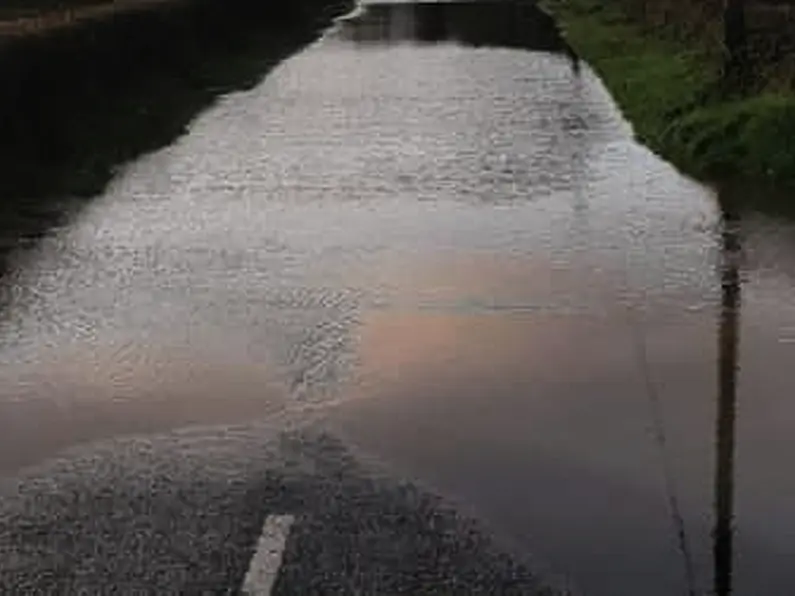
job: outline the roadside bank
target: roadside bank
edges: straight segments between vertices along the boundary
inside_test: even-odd
[[[639,140],[688,174],[712,183],[739,179],[757,184],[791,185],[795,180],[795,98],[790,82],[782,72],[759,72],[753,86],[744,93],[728,93],[721,85],[722,48],[718,31],[720,23],[707,15],[701,28],[688,30],[669,13],[657,20],[639,18],[630,8],[631,0],[598,1],[594,0],[541,0],[541,6],[556,18],[570,44],[599,74],[632,125]]]
[[[0,129],[0,215],[18,215],[18,202],[49,197],[91,196],[102,190],[118,166],[146,152],[164,146],[183,133],[193,117],[223,93],[255,85],[269,68],[313,39],[336,16],[349,8],[349,2],[336,0],[302,0],[298,2],[259,2],[255,0],[163,0],[95,5],[84,19],[78,10],[68,20],[42,18],[40,22],[57,24],[26,30],[23,35],[9,30],[0,36]]]
[[[305,0],[275,3],[250,0],[135,0],[93,5],[89,13],[65,20],[55,13],[43,13],[36,18],[49,26],[25,30],[23,34],[0,34],[0,204],[0,277],[4,276],[6,259],[17,248],[34,242],[52,228],[62,224],[85,204],[87,198],[101,193],[120,167],[141,155],[166,146],[185,133],[193,119],[223,94],[254,87],[275,65],[315,39],[333,19],[351,8],[347,0]]]

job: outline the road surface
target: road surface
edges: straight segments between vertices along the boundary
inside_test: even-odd
[[[563,594],[545,587],[525,564],[512,557],[466,516],[411,483],[398,481],[376,465],[358,460],[340,441],[320,431],[275,432],[272,425],[212,432],[207,430],[152,437],[111,441],[73,452],[4,484],[0,496],[0,583],[15,593],[46,594],[439,594]]]

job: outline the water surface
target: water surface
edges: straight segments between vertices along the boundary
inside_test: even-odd
[[[785,465],[795,445],[795,374],[795,226],[781,219],[724,208],[713,190],[689,180],[640,145],[593,71],[573,59],[542,16],[518,5],[450,4],[442,8],[401,3],[364,8],[276,69],[256,88],[229,96],[193,123],[187,137],[128,166],[104,194],[36,245],[17,254],[3,282],[8,299],[0,324],[2,465],[8,472],[71,444],[113,434],[266,417],[297,405],[329,404],[330,422],[353,441],[412,478],[428,484],[480,515],[506,542],[590,595],[686,594],[683,561],[670,495],[682,513],[698,590],[713,584],[712,539],[718,430],[726,452],[726,418],[717,415],[736,404],[735,467],[723,468],[734,485],[735,594],[785,594],[795,579],[791,564],[795,534],[795,480]],[[531,34],[523,36],[502,24],[523,21]]]

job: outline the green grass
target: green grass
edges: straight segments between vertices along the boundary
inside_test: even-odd
[[[720,87],[721,50],[706,43],[685,42],[664,30],[649,30],[627,17],[615,3],[610,4],[603,0],[542,0],[541,5],[557,18],[569,43],[600,75],[634,129],[639,140],[686,172],[703,180],[717,183],[736,178],[780,184],[795,184],[795,96],[781,92],[763,91],[748,97],[729,97]]]
[[[675,121],[670,128],[665,143],[676,160],[698,166],[698,171],[707,175],[723,177],[733,175],[765,179],[778,183],[792,183],[795,176],[795,97],[765,93],[759,96],[708,105],[694,109]]]

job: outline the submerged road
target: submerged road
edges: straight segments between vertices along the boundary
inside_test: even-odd
[[[4,257],[0,321],[0,584],[20,593],[398,593],[581,593],[606,596],[707,593],[716,573],[731,573],[737,595],[786,595],[795,578],[791,562],[795,528],[795,477],[787,473],[788,453],[795,449],[795,374],[795,225],[780,218],[747,211],[727,212],[725,197],[681,175],[639,144],[596,75],[572,57],[546,18],[527,4],[482,2],[366,4],[248,90],[228,95],[194,121],[182,139],[123,168],[103,195],[67,213],[41,238]],[[732,569],[714,569],[712,556],[716,493],[735,495]],[[737,457],[715,484],[716,442]]]

